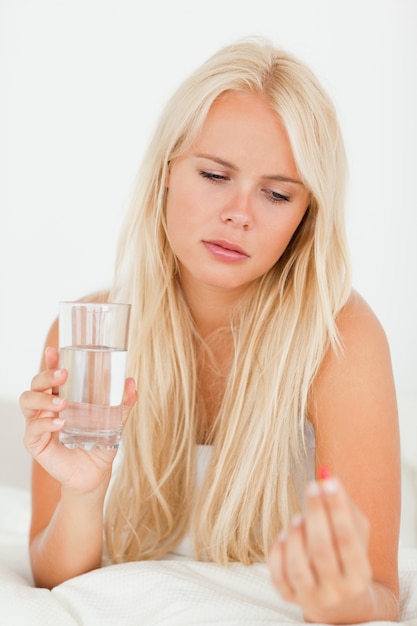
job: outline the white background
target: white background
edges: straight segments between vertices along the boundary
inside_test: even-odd
[[[0,398],[16,402],[38,368],[45,337],[61,299],[73,299],[109,285],[112,276],[116,239],[137,167],[162,106],[182,79],[219,47],[245,35],[263,35],[309,62],[333,98],[338,109],[350,163],[350,181],[347,219],[355,286],[371,304],[384,326],[390,342],[400,408],[401,427],[406,452],[417,458],[417,385],[416,222],[417,2],[410,0],[171,0],[26,0],[0,0],[0,371]]]

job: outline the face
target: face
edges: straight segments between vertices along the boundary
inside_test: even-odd
[[[261,95],[230,93],[223,96],[212,105],[199,136],[190,149],[172,163],[168,180],[167,211],[167,226],[170,243],[179,263],[184,289],[204,286],[225,290],[236,290],[240,292],[270,269],[282,255],[305,213],[309,200],[309,192],[300,181],[286,133],[280,121]]]

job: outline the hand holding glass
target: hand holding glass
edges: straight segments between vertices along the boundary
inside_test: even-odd
[[[65,423],[59,435],[60,442],[66,447],[73,448],[79,446],[87,450],[97,447],[108,449],[118,448],[121,436],[123,401],[127,352],[127,343],[130,308],[129,304],[97,302],[93,303],[71,302],[61,302],[59,312],[59,327],[60,367],[69,371],[66,383],[60,387],[59,395],[67,400],[67,406],[61,413]]]

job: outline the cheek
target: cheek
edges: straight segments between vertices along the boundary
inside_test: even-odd
[[[274,228],[271,229],[271,236],[273,232],[273,235],[276,241],[282,244],[287,245],[296,231],[302,220],[304,215],[305,211],[296,214],[288,215],[278,220]]]
[[[180,189],[172,187],[168,190],[166,206],[166,220],[167,236],[172,250],[175,255],[181,257],[183,250],[187,248],[187,243],[194,232],[193,223],[193,219],[192,202],[190,202],[190,197],[185,188],[181,187]]]
[[[192,232],[199,229],[210,217],[210,211],[211,205],[208,205],[206,197],[199,190],[195,185],[182,183],[178,185],[175,184],[168,188],[166,210],[166,218],[168,231]]]
[[[285,251],[303,218],[306,211],[303,211],[296,219],[292,216],[287,219],[287,220],[279,222],[274,229],[269,229],[268,236],[269,234],[268,240],[269,244],[268,247],[270,259],[275,263],[282,255]],[[266,251],[266,246],[264,248]]]
[[[308,205],[303,203],[294,213],[288,216],[288,218],[284,224],[284,230],[283,234],[285,237],[288,245],[293,236],[302,222],[307,211]]]
[[[167,238],[171,249],[175,256],[177,256],[179,243],[181,234],[179,221],[175,217],[175,212],[170,211],[167,206],[167,216],[166,220]]]
[[[171,189],[168,189],[166,205],[166,223],[167,233],[168,239],[173,249],[175,248],[175,242],[177,238],[180,219],[177,208],[176,195]]]
[[[173,221],[186,216],[189,212],[192,205],[192,188],[183,182],[178,172],[174,171],[168,180],[169,184],[167,188],[167,203],[166,207],[167,215],[167,220]]]

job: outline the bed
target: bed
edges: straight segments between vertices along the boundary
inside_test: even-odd
[[[224,568],[211,563],[202,563],[179,557],[156,561],[131,563],[107,566],[69,580],[50,591],[33,587],[28,558],[27,540],[30,511],[30,496],[28,490],[14,487],[0,487],[1,518],[0,541],[0,623],[9,626],[56,626],[77,625],[100,626],[160,626],[217,625],[238,626],[247,624],[253,626],[286,623],[302,623],[302,616],[298,608],[282,601],[272,586],[266,566],[258,564],[248,567],[236,563]],[[417,548],[402,548],[399,554],[401,590],[401,624],[417,625]]]
[[[17,432],[14,446],[9,443],[0,452],[0,624],[7,626],[63,626],[76,625],[99,626],[184,626],[193,625],[262,626],[268,624],[302,623],[302,615],[297,607],[282,601],[272,586],[267,567],[260,564],[248,567],[238,564],[222,567],[212,563],[202,563],[179,557],[149,562],[139,562],[107,566],[67,581],[51,590],[34,588],[29,565],[27,545],[30,514],[29,470],[30,461],[21,444],[21,432]],[[417,625],[417,547],[408,545],[400,547],[399,558],[401,590],[401,624]],[[0,417],[11,415],[9,410],[0,412]]]

